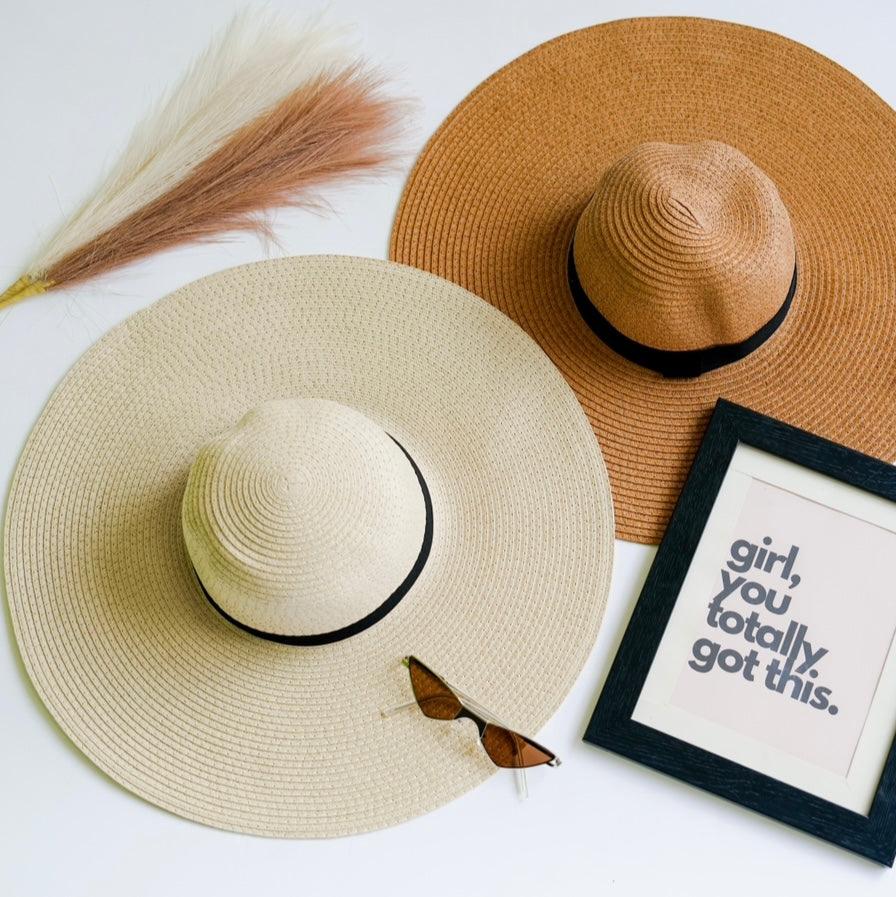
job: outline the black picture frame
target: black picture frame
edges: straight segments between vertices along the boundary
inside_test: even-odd
[[[896,857],[896,741],[891,744],[869,815],[862,815],[638,722],[631,718],[707,521],[737,445],[744,443],[896,503],[896,467],[720,398],[715,408],[704,438],[641,593],[584,736],[585,740],[795,827],[879,863],[892,866]]]

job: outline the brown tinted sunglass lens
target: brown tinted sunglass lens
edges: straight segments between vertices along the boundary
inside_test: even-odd
[[[482,736],[481,741],[488,755],[497,766],[505,768],[527,768],[549,763],[554,759],[554,755],[546,751],[524,737],[505,728],[488,723]]]
[[[456,718],[462,709],[460,701],[442,680],[422,664],[414,658],[409,658],[408,663],[413,691],[418,704],[425,715],[433,719],[452,720]]]

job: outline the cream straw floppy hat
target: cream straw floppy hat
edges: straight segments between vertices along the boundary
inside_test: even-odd
[[[590,427],[567,384],[537,346],[511,321],[461,288],[403,265],[342,257],[308,257],[267,262],[226,271],[185,287],[114,329],[84,356],[57,389],[27,442],[12,485],[4,529],[7,590],[17,640],[33,684],[65,732],[97,765],[130,790],[175,813],[223,828],[274,836],[326,837],[383,827],[435,808],[481,782],[494,768],[464,726],[437,723],[414,711],[383,719],[380,711],[411,699],[402,656],[416,652],[519,730],[534,734],[557,708],[589,653],[599,626],[610,578],[613,524],[607,475]]]
[[[507,313],[534,337],[566,376],[590,418],[611,472],[619,537],[650,543],[659,542],[715,402],[721,396],[891,461],[896,452],[896,113],[848,71],[806,47],[774,34],[730,23],[690,18],[647,18],[613,22],[561,36],[516,59],[477,88],[446,120],[421,155],[406,188],[393,231],[391,257],[455,280]]]

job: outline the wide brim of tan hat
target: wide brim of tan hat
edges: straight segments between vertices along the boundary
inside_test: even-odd
[[[449,278],[491,301],[531,333],[569,380],[593,424],[610,471],[619,537],[652,544],[660,540],[717,397],[721,396],[888,460],[896,459],[896,113],[856,77],[811,49],[775,34],[735,24],[693,18],[649,18],[618,21],[571,33],[535,48],[484,82],[451,114],[425,148],[408,183],[393,229],[391,257]],[[669,380],[613,353],[580,318],[567,286],[567,253],[577,220],[607,167],[641,142],[685,143],[704,140],[724,141],[744,153],[775,182],[791,217],[797,242],[798,284],[790,314],[772,339],[746,359],[690,380]]]
[[[402,657],[414,653],[512,726],[534,735],[558,707],[591,651],[610,582],[613,524],[608,478],[590,427],[567,384],[535,343],[505,316],[454,284],[387,261],[306,256],[232,269],[189,285],[116,327],[80,360],[56,390],[27,442],[12,484],[5,524],[6,583],[13,625],[26,668],[49,710],[76,745],[113,779],[155,804],[194,820],[232,830],[284,837],[336,836],[383,827],[433,809],[475,786],[494,771],[469,724],[431,721],[414,708],[384,719],[380,712],[413,699]],[[356,636],[317,648],[282,645],[245,633],[219,616],[202,594],[184,548],[179,512],[188,472],[199,448],[262,401],[300,396],[335,400],[365,413],[408,449],[425,476],[433,505],[434,533],[430,557],[412,589],[387,617]]]

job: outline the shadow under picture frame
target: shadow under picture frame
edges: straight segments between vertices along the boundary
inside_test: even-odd
[[[896,594],[887,573],[896,555],[896,467],[721,399],[716,407],[585,734],[586,740],[891,867],[896,857]]]

